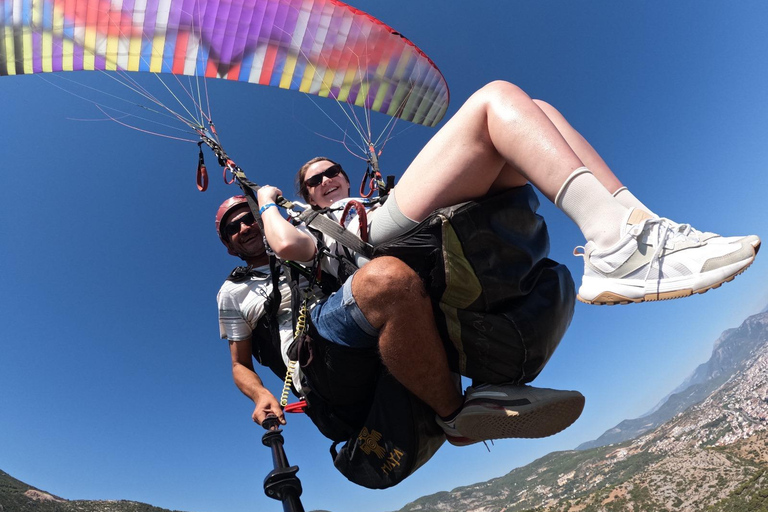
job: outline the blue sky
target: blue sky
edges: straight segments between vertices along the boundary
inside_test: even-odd
[[[237,190],[221,184],[213,157],[207,154],[213,185],[204,195],[194,188],[197,147],[137,133],[108,120],[90,104],[35,76],[0,78],[2,150],[0,197],[0,468],[27,482],[68,499],[128,499],[191,512],[279,511],[280,504],[263,496],[262,480],[271,467],[270,452],[259,443],[263,430],[250,422],[252,405],[232,384],[227,343],[218,339],[215,293],[236,260],[225,253],[213,231],[216,205]],[[768,76],[766,63],[768,5],[760,1],[532,1],[422,2],[361,0],[353,3],[408,36],[438,64],[452,89],[451,115],[474,90],[493,79],[506,79],[556,106],[592,143],[632,191],[659,214],[722,234],[768,234],[765,200],[768,168]],[[643,414],[709,356],[715,338],[768,304],[768,265],[763,254],[743,276],[715,291],[682,300],[618,307],[577,306],[573,324],[536,385],[579,390],[588,398],[582,418],[565,432],[544,440],[503,440],[490,447],[442,448],[432,461],[394,490],[371,491],[353,486],[332,468],[327,442],[304,417],[290,416],[285,432],[289,462],[300,465],[305,508],[347,512],[391,511],[420,496],[499,476],[553,450],[571,449],[627,418]],[[212,110],[226,149],[255,182],[275,184],[289,194],[294,169],[314,155],[337,156],[358,179],[363,169],[340,146],[315,134],[339,135],[321,112],[301,95],[252,85],[211,83]],[[583,269],[570,251],[584,242],[575,226],[546,200],[541,202],[552,240],[551,257],[567,264],[578,283]],[[382,169],[397,175],[435,131],[400,123],[382,158]],[[72,79],[105,90],[115,90],[103,77],[80,73]],[[79,86],[54,79],[70,92]],[[279,380],[265,377],[276,392]]]

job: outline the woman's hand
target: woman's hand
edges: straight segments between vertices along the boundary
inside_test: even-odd
[[[257,197],[260,208],[267,204],[276,202],[278,196],[282,196],[282,191],[276,187],[265,185],[260,188],[257,193]]]

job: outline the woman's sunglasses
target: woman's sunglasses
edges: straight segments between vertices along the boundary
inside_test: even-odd
[[[226,237],[230,237],[239,232],[241,228],[241,224],[245,224],[247,226],[251,226],[255,222],[255,218],[252,212],[248,212],[248,213],[240,218],[225,225],[223,229],[223,232]]]
[[[305,179],[304,184],[305,187],[315,187],[319,186],[322,182],[324,177],[333,178],[337,176],[342,172],[342,168],[339,164],[335,164],[318,174],[312,176],[312,177]]]

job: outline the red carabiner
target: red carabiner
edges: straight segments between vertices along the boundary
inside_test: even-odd
[[[227,171],[230,170],[229,167],[224,167],[223,170],[223,179],[225,183],[225,184],[229,185],[233,183],[234,183],[235,179],[234,172],[231,179],[227,179]]]

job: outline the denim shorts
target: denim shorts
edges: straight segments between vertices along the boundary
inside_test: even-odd
[[[356,303],[352,293],[351,285],[354,275],[343,284],[342,288],[332,294],[324,303],[317,306],[311,311],[311,319],[319,335],[335,344],[352,348],[372,348],[377,346],[379,333],[368,321]]]

